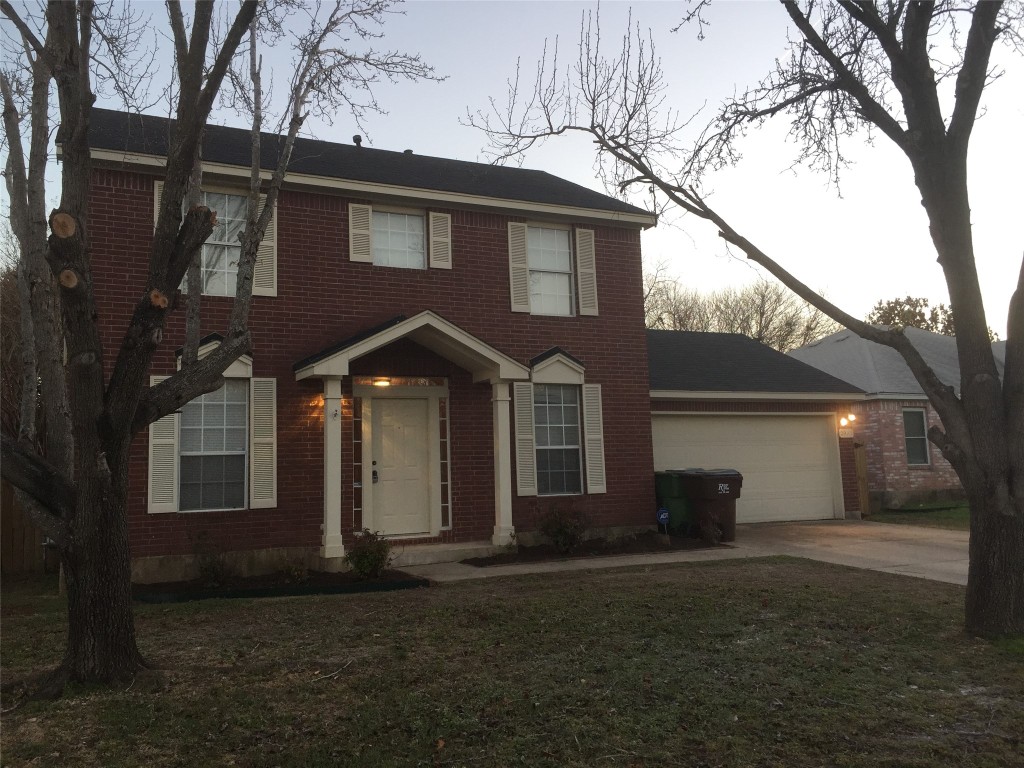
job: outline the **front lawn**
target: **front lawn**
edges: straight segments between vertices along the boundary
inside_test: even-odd
[[[952,507],[945,506],[930,508],[902,509],[888,509],[872,514],[869,519],[874,522],[904,524],[966,531],[970,530],[969,519],[969,508],[966,504]]]
[[[963,587],[784,558],[489,579],[404,592],[256,600],[223,600],[136,608],[141,647],[165,671],[162,690],[143,677],[125,691],[72,690],[57,702],[29,704],[3,716],[3,764],[99,766],[711,766],[1024,766],[1024,655],[1012,643],[995,646],[961,632]],[[58,657],[62,632],[61,601],[5,585],[2,657],[4,680],[44,668]]]

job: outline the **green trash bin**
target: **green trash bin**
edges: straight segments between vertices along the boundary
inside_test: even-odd
[[[684,486],[682,478],[673,472],[665,471],[655,472],[655,483],[656,497],[659,505],[663,505],[663,502],[668,499],[677,499],[685,497]]]
[[[668,530],[673,533],[688,533],[696,520],[693,506],[687,497],[684,478],[679,475],[676,470],[655,472],[655,482],[656,498],[659,508],[665,508],[669,513]]]
[[[688,499],[684,497],[672,498],[665,499],[662,505],[669,511],[669,521],[668,528],[670,532],[677,533],[686,534],[690,532],[691,527],[695,521],[692,505]]]

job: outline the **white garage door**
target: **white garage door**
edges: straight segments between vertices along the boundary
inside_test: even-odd
[[[695,467],[737,469],[743,476],[741,496],[737,501],[737,522],[757,522],[823,519],[841,516],[841,478],[838,462],[838,446],[832,416],[791,416],[670,414],[653,416],[654,470]]]

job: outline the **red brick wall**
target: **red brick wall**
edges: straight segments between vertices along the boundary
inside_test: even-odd
[[[522,363],[557,345],[585,363],[587,382],[602,384],[607,493],[573,498],[598,525],[648,524],[653,506],[652,460],[639,234],[637,230],[581,224],[595,230],[600,316],[555,318],[510,312],[507,225],[512,218],[498,213],[436,208],[452,215],[453,270],[407,270],[348,261],[347,198],[326,194],[285,190],[278,205],[278,296],[252,299],[253,376],[276,377],[278,389],[278,505],[277,509],[147,515],[146,432],[134,441],[130,469],[130,532],[134,556],[193,553],[199,535],[223,548],[235,550],[285,546],[319,546],[323,513],[323,430],[320,381],[293,379],[292,363],[400,314],[410,316],[428,308]],[[353,372],[448,376],[450,391],[453,528],[444,538],[459,541],[489,539],[494,526],[494,505],[490,386],[473,383],[466,372],[409,341],[360,361]],[[145,289],[153,215],[153,179],[126,171],[96,170],[92,185],[92,261],[108,374],[135,302]],[[343,531],[347,534],[358,521],[353,518],[351,404],[343,429]],[[174,351],[183,341],[183,310],[170,315],[163,343],[154,360],[153,373],[168,374],[175,369]],[[203,333],[224,332],[232,299],[203,296]],[[514,525],[525,530],[534,526],[535,511],[544,500],[514,498]]]
[[[851,404],[846,402],[822,401],[778,401],[774,402],[733,400],[671,400],[657,399],[652,402],[652,410],[685,413],[834,413],[838,422],[838,418],[851,412]],[[856,469],[853,446],[854,439],[837,437],[839,448],[844,507],[846,512],[865,511],[860,509],[856,476]]]
[[[866,445],[869,491],[876,505],[898,505],[928,498],[933,495],[962,495],[962,487],[954,471],[935,446],[928,442],[929,465],[908,465],[907,460],[902,412],[904,408],[925,408],[927,426],[943,426],[933,408],[924,400],[892,400],[876,399],[858,403],[853,409],[858,418],[854,424],[856,441]]]

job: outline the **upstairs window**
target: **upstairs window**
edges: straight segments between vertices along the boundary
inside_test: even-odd
[[[236,293],[237,272],[241,254],[241,244],[238,238],[244,230],[247,213],[248,194],[211,190],[204,190],[201,203],[217,213],[217,225],[202,248],[201,263],[202,294],[233,297]],[[253,272],[252,291],[253,296],[277,296],[277,268],[276,261],[277,239],[277,216],[273,215],[270,220],[258,248]],[[154,226],[159,216],[164,185],[163,181],[157,180],[154,184]],[[260,193],[258,214],[266,204],[266,195]],[[187,279],[181,285],[183,291],[188,292]]]
[[[529,271],[530,310],[532,314],[567,316],[573,314],[573,281],[572,254],[570,242],[570,231],[531,226],[527,228],[527,240]]]
[[[237,271],[241,253],[241,246],[239,238],[246,225],[247,205],[247,197],[243,195],[209,192],[203,191],[203,204],[217,213],[217,223],[202,249],[201,269],[203,290],[204,295],[225,296],[234,296],[236,292]]]
[[[430,211],[425,214],[416,210],[378,209],[366,204],[350,203],[348,207],[349,215],[349,261],[388,267],[419,269],[452,269],[452,214]]]
[[[593,230],[580,228],[574,229],[532,225],[520,222],[508,222],[510,293],[511,311],[548,316],[598,315],[595,234]]]
[[[373,264],[379,266],[419,269],[426,269],[425,229],[423,216],[374,210],[372,214],[373,233],[372,238]]]

